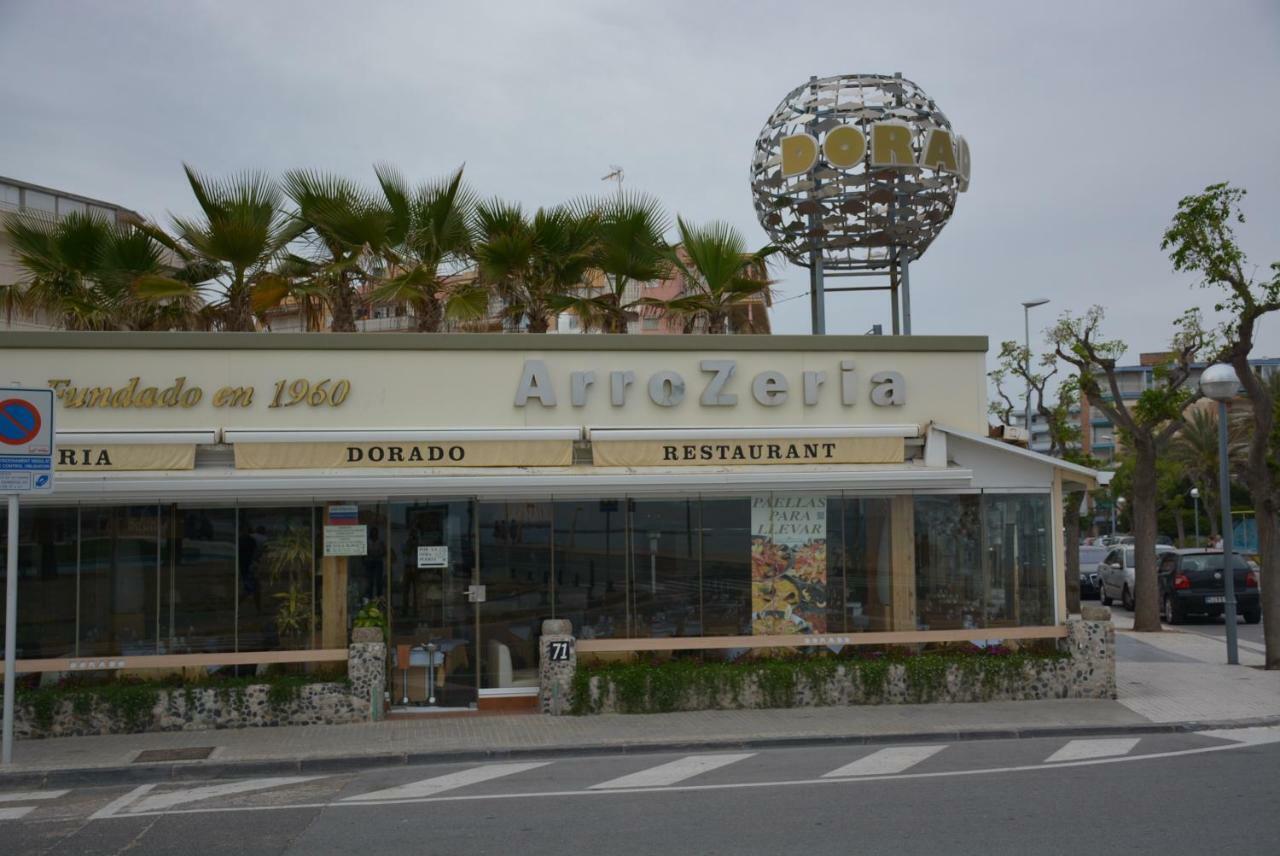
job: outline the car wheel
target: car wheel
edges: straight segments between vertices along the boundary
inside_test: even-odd
[[[1121,603],[1124,608],[1129,611],[1134,611],[1135,605],[1127,584],[1123,589],[1121,595]]]
[[[1103,606],[1112,606],[1113,600],[1108,596],[1104,585],[1100,585],[1099,592],[1099,600]]]
[[[1246,623],[1251,624],[1258,624],[1261,620],[1261,610],[1244,610],[1243,616]]]
[[[1164,622],[1170,625],[1177,625],[1183,623],[1183,617],[1181,611],[1177,608],[1171,595],[1166,594],[1163,599],[1163,618]]]

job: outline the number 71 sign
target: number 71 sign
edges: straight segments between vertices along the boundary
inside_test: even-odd
[[[570,660],[574,649],[572,641],[554,641],[548,643],[547,648],[548,661],[553,662],[566,662]]]

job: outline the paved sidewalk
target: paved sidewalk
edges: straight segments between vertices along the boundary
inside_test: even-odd
[[[1222,642],[1192,633],[1134,634],[1122,612],[1117,617],[1117,701],[1065,700],[938,705],[898,705],[557,718],[536,715],[444,716],[361,725],[269,728],[50,739],[18,742],[13,769],[0,773],[0,786],[50,786],[54,783],[218,777],[264,772],[350,768],[532,753],[645,751],[799,743],[972,739],[1035,735],[1139,732],[1280,721],[1280,674],[1246,666],[1227,667]],[[158,764],[133,763],[140,750],[214,746],[209,760]],[[1241,651],[1244,659],[1261,661],[1260,655]]]

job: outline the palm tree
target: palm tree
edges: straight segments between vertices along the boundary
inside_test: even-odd
[[[271,265],[298,234],[298,228],[282,213],[280,191],[275,182],[263,173],[245,172],[223,179],[212,179],[201,175],[189,165],[184,164],[184,170],[201,211],[200,219],[172,218],[180,242],[171,245],[190,262],[205,260],[218,266],[216,278],[223,294],[219,315],[220,326],[223,330],[246,332],[256,330],[251,295],[254,286],[271,276]],[[158,296],[175,296],[182,292],[174,283],[156,283],[149,293]],[[153,229],[153,236],[161,240],[163,233]]]
[[[293,170],[285,174],[283,184],[285,191],[297,207],[294,217],[300,229],[310,235],[315,254],[311,271],[303,279],[306,283],[323,289],[331,315],[331,331],[355,331],[356,287],[374,278],[365,265],[380,258],[392,242],[393,213],[389,206],[374,194],[343,177],[306,170]]]
[[[382,303],[407,304],[413,309],[419,332],[438,332],[446,317],[472,319],[484,316],[488,306],[488,291],[472,282],[459,283],[445,275],[465,267],[472,247],[472,224],[476,202],[474,194],[463,182],[463,167],[443,179],[426,183],[411,191],[398,171],[382,164],[375,169],[387,204],[392,215],[387,259],[394,273],[370,293],[371,300]]]
[[[634,317],[639,300],[627,301],[627,289],[630,284],[665,279],[670,275],[669,249],[664,236],[670,224],[658,201],[646,194],[620,194],[616,197],[585,206],[584,213],[593,213],[598,220],[598,237],[592,265],[604,278],[604,288],[565,296],[556,301],[558,311],[571,311],[583,320],[584,329],[599,325],[606,333],[627,333],[627,321]]]
[[[1171,443],[1169,451],[1171,459],[1179,465],[1188,480],[1200,490],[1203,506],[1208,516],[1210,538],[1219,535],[1217,508],[1219,500],[1219,451],[1218,418],[1216,409],[1196,407],[1187,412],[1184,426]],[[1241,425],[1232,420],[1228,422],[1228,458],[1233,470],[1244,463],[1245,452],[1240,431]]]
[[[662,306],[678,318],[684,318],[687,331],[700,319],[705,319],[708,334],[721,334],[727,332],[729,319],[732,312],[750,302],[770,298],[772,281],[767,278],[768,259],[778,248],[768,245],[754,252],[747,252],[744,238],[733,226],[720,222],[713,222],[701,227],[688,224],[681,218],[676,218],[680,244],[668,252],[668,261],[684,277],[686,292],[669,300],[642,300],[643,304]]]
[[[171,283],[176,275],[203,274],[201,267],[184,268],[175,273],[165,261],[164,246],[147,230],[134,223],[119,224],[101,216],[75,212],[55,221],[30,214],[11,218],[5,228],[27,280],[7,287],[5,299],[8,308],[45,310],[61,326],[71,330],[149,329],[188,329],[199,326],[204,304],[197,287],[189,285],[180,296],[152,294],[157,282]]]
[[[482,282],[492,285],[505,303],[505,313],[515,328],[523,321],[530,333],[545,333],[563,298],[580,291],[594,262],[598,237],[598,219],[595,213],[576,211],[566,206],[537,210],[531,220],[525,216],[521,206],[494,200],[477,206],[477,241],[474,252]]]

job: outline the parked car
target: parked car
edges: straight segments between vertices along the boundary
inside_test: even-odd
[[[1133,594],[1134,589],[1136,549],[1132,545],[1112,547],[1102,562],[1098,564],[1099,588],[1099,598],[1103,605],[1109,606],[1117,599],[1126,610],[1133,610],[1134,606]]]
[[[1098,566],[1105,558],[1109,551],[1107,547],[1102,545],[1081,545],[1079,549],[1080,599],[1094,599],[1098,597],[1100,592],[1099,585]]]
[[[1212,617],[1223,616],[1225,609],[1224,553],[1196,548],[1162,552],[1159,557],[1158,576],[1163,620],[1169,624],[1182,624],[1188,614],[1198,614]],[[1261,612],[1258,567],[1253,562],[1233,553],[1233,574],[1237,611],[1247,623],[1255,624],[1261,621]]]

